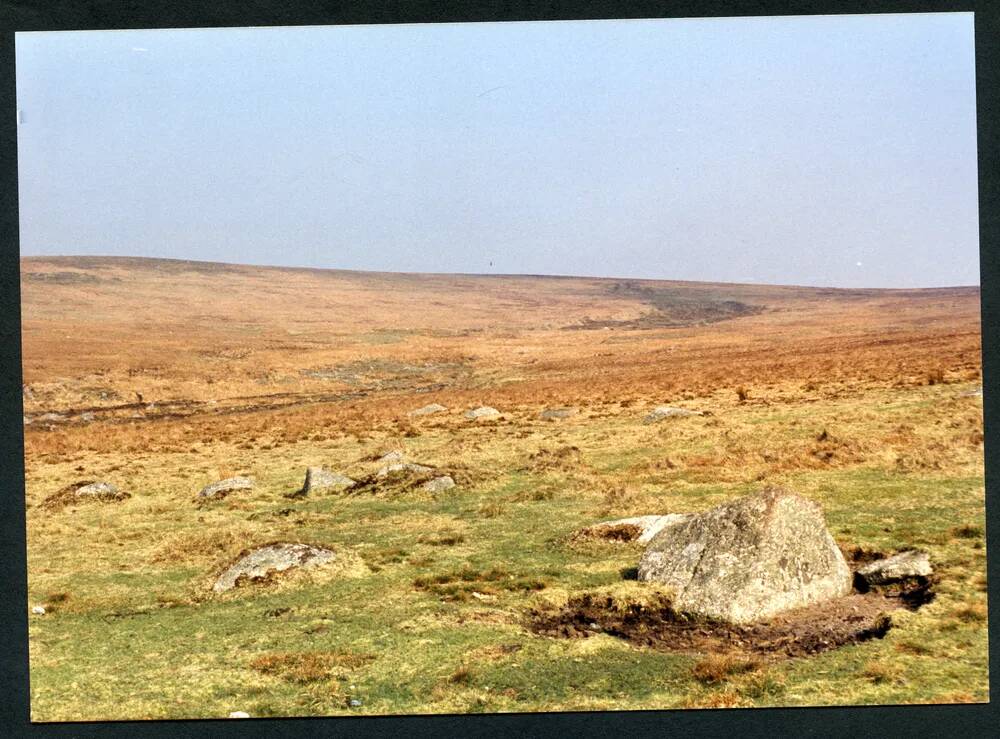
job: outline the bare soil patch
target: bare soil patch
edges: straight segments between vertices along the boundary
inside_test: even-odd
[[[846,645],[883,637],[892,626],[890,612],[903,608],[914,610],[933,599],[932,581],[926,577],[891,589],[850,594],[827,602],[785,613],[757,623],[741,625],[693,617],[676,611],[668,597],[660,596],[645,604],[619,604],[610,596],[579,595],[555,612],[535,609],[529,612],[528,627],[537,634],[565,638],[584,638],[600,633],[621,638],[635,645],[661,650],[704,653],[749,653],[783,658],[809,655]]]

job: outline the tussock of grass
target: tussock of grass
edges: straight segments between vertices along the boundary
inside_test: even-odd
[[[728,654],[713,654],[700,659],[692,668],[692,674],[696,680],[707,685],[712,685],[724,682],[734,675],[739,675],[759,670],[763,666],[763,662],[758,658]]]
[[[294,683],[311,683],[345,676],[348,671],[365,665],[375,659],[375,655],[348,653],[300,652],[302,653],[277,653],[262,655],[252,660],[249,667],[264,674],[273,675]]]

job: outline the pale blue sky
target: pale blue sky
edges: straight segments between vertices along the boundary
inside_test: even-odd
[[[17,38],[21,254],[105,254],[392,271],[561,274],[844,286],[902,287],[979,284],[973,17],[969,14],[141,31],[21,33]]]

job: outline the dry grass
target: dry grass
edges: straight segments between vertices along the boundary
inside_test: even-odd
[[[764,663],[758,658],[751,656],[743,656],[731,654],[712,654],[705,657],[697,662],[692,668],[692,674],[696,680],[707,685],[714,685],[724,682],[735,675],[740,675],[760,670]]]
[[[245,708],[253,715],[615,709],[984,699],[986,691],[982,405],[958,394],[980,380],[979,290],[865,291],[648,282],[660,302],[735,300],[764,310],[704,325],[635,325],[652,305],[616,280],[384,275],[114,260],[41,258],[22,261],[25,273],[85,272],[85,281],[23,280],[25,413],[63,413],[69,421],[35,421],[25,428],[29,583],[32,603],[46,604],[50,614],[32,620],[32,716],[37,720],[207,717]],[[696,660],[618,644],[608,635],[559,643],[523,632],[522,610],[535,601],[556,607],[582,592],[605,594],[620,609],[662,603],[670,593],[622,577],[636,565],[636,546],[598,541],[571,545],[571,533],[605,518],[702,510],[766,484],[784,484],[823,504],[838,542],[872,551],[925,546],[944,575],[938,600],[892,630],[900,636],[891,647],[863,646],[855,656],[822,655],[779,668],[719,656]],[[205,597],[212,577],[245,548],[270,541],[308,541],[344,552],[345,564],[224,597]],[[454,476],[457,488],[435,497],[394,482],[351,494],[321,493],[290,501],[307,466],[319,465],[367,481],[379,454],[394,448]],[[46,497],[83,480],[109,480],[133,495],[119,503],[43,507]],[[237,474],[253,476],[257,487],[201,508],[194,501],[202,485]],[[662,403],[700,409],[711,415],[641,423],[649,409]],[[498,422],[470,423],[462,412],[485,403],[503,411]],[[538,413],[553,406],[578,408],[571,418],[546,422]],[[417,418],[406,414],[432,402],[450,410]],[[363,708],[344,701],[363,692]]]
[[[264,674],[276,676],[294,683],[309,683],[328,680],[344,676],[346,672],[365,665],[375,659],[375,655],[346,653],[305,653],[281,653],[261,655],[250,662],[251,668]]]

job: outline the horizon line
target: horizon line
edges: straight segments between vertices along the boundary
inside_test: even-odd
[[[735,286],[789,288],[847,291],[928,291],[932,290],[981,289],[981,283],[939,286],[883,287],[851,287],[782,283],[752,282],[736,282],[713,280],[683,280],[679,279],[608,275],[521,273],[430,272],[418,272],[292,265],[264,264],[249,262],[230,262],[202,259],[132,255],[88,254],[19,254],[19,260],[32,259],[67,259],[130,260],[174,262],[192,262],[202,264],[235,267],[252,267],[264,269],[275,269],[329,272],[347,272],[363,274],[384,275],[502,278],[624,280],[647,282],[666,282],[688,284],[730,285]]]

